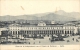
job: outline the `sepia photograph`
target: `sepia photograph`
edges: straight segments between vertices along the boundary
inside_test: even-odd
[[[0,8],[1,6],[0,15],[0,37],[1,41],[0,39],[0,44],[10,45],[17,44],[35,45],[71,45],[71,44],[75,45],[78,44],[76,45],[80,44],[80,9],[79,5],[80,7],[79,3],[80,4],[79,0],[72,0],[68,1],[66,0],[62,1],[64,0],[58,1],[60,0],[55,1],[57,0],[51,0],[55,2],[48,1],[50,0],[44,1],[46,0],[42,1],[31,1],[27,0],[27,1],[25,0],[21,1],[23,0],[18,1],[20,0],[15,1],[11,0],[6,1],[8,0],[1,0],[1,4]]]

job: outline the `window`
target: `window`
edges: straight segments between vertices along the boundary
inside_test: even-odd
[[[63,29],[62,31],[62,35],[64,33]]]
[[[72,32],[73,31],[70,31],[70,35]]]
[[[66,32],[69,34],[69,31]]]
[[[26,34],[26,31],[25,32]]]
[[[44,29],[44,28],[43,27],[43,29]]]
[[[65,34],[67,34],[67,31],[65,31]]]
[[[14,32],[13,30],[13,34],[14,36]]]

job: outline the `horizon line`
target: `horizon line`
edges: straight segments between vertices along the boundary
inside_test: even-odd
[[[56,14],[57,13],[54,11],[52,12],[44,12],[40,13],[28,14],[20,14],[23,15],[32,15],[41,14],[48,13],[52,13]],[[73,11],[71,12],[67,12],[63,10],[59,10],[56,12],[60,11],[63,11],[67,13],[72,13],[73,12],[80,13],[80,12]],[[12,15],[9,14],[5,15],[0,15],[1,16],[21,16],[19,15]]]

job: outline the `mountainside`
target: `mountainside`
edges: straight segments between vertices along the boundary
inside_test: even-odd
[[[58,10],[60,11],[56,12],[56,14],[65,16],[70,17],[72,17],[78,20],[80,20],[80,12],[74,12],[66,13],[66,12],[62,10]]]
[[[60,10],[55,13],[49,12],[51,13],[45,13],[37,14],[29,15],[25,15],[13,16],[8,15],[4,16],[0,16],[0,21],[10,21],[22,19],[25,20],[49,20],[62,21],[67,21],[80,20],[80,13],[78,12],[74,12],[68,13],[64,12],[66,11]]]

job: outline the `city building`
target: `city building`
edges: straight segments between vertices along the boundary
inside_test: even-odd
[[[2,27],[0,30],[0,36],[4,35],[7,36],[9,38],[18,38],[22,39],[27,38],[37,38],[50,37],[55,35],[59,36],[57,35],[66,36],[73,36],[79,34],[80,34],[80,24],[78,24],[80,23],[76,24],[70,22],[62,24],[59,24],[54,21],[51,21],[51,24],[46,24],[45,22],[41,21],[39,23],[35,24],[28,24],[24,25],[18,24],[14,23],[16,24],[11,24],[7,27],[4,27],[6,28],[2,30]],[[6,34],[7,34],[8,35],[6,35]]]

